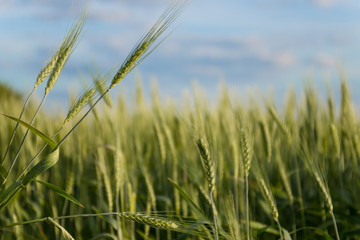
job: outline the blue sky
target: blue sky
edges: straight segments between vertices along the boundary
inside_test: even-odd
[[[246,95],[249,91],[267,94],[271,93],[281,99],[285,96],[285,91],[290,87],[301,89],[304,78],[312,78],[320,90],[325,89],[324,80],[331,80],[333,89],[338,92],[338,67],[343,65],[355,101],[360,103],[360,94],[354,90],[360,88],[360,0],[226,0],[222,1],[194,0],[189,2],[183,13],[170,29],[175,31],[152,54],[139,65],[137,71],[142,77],[145,89],[149,89],[150,83],[156,77],[162,97],[181,97],[185,89],[192,89],[194,80],[206,89],[209,97],[216,95],[220,81],[224,80],[235,94]],[[60,43],[71,23],[81,12],[88,1],[60,0],[0,0],[0,79],[25,92],[30,91],[40,69]],[[120,65],[137,40],[146,32],[170,2],[169,0],[93,0],[88,2],[89,8],[89,16],[80,43],[71,57],[59,81],[50,98],[52,102],[67,100],[69,91],[82,88],[81,77],[87,70],[95,65],[103,72]],[[132,73],[116,88],[121,89],[132,89],[134,85],[134,73]],[[39,89],[39,96],[44,91]]]

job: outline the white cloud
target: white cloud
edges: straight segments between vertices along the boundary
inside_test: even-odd
[[[345,1],[337,0],[313,0],[313,2],[317,5],[321,7],[331,7],[344,2]]]
[[[324,68],[335,69],[337,65],[337,61],[336,57],[333,56],[328,54],[320,53],[315,56],[313,61],[314,63],[314,65]]]
[[[288,51],[285,51],[277,53],[275,57],[275,61],[279,67],[288,67],[292,66],[296,64],[296,58],[294,54],[292,52]]]
[[[205,58],[217,61],[243,61],[250,60],[255,62],[272,64],[275,67],[285,68],[290,67],[296,64],[296,57],[292,50],[281,48],[274,49],[270,44],[266,43],[260,38],[252,36],[253,37],[233,37],[214,39],[201,40],[201,43],[195,43],[184,41],[181,45],[185,46],[186,45],[192,57],[197,58]],[[179,49],[185,49],[182,47],[173,47],[172,50]],[[174,55],[174,52],[170,53]],[[181,54],[180,52],[175,54]]]
[[[224,69],[221,69],[223,68],[217,66],[213,66],[201,64],[195,64],[197,65],[192,65],[186,70],[188,71],[195,76],[200,74],[201,75],[212,76],[219,77],[223,75],[224,73]]]
[[[94,2],[90,8],[89,17],[89,18],[93,19],[97,21],[110,22],[118,22],[123,21],[129,19],[132,15],[132,13],[126,8],[125,7],[115,3],[114,4],[110,4],[106,2],[104,3]]]

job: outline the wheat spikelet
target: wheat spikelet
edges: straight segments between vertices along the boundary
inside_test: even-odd
[[[305,159],[305,163],[307,167],[307,168],[314,177],[319,186],[322,193],[329,208],[329,212],[333,214],[333,206],[331,197],[328,186],[326,180],[326,176],[323,168],[319,161],[319,159],[315,156],[311,157],[309,152],[306,152],[304,148]]]
[[[239,176],[240,161],[239,158],[240,155],[238,145],[237,139],[235,137],[231,137],[231,143],[232,157],[234,160],[234,178],[237,182],[237,180]]]
[[[357,159],[360,160],[360,142],[359,138],[357,134],[354,134],[353,139],[353,144]]]
[[[68,123],[71,119],[75,117],[78,112],[84,107],[86,103],[92,99],[97,90],[95,87],[92,87],[85,91],[83,95],[73,104],[68,113],[65,119],[63,124],[64,124]]]
[[[107,96],[104,89],[107,82],[108,82],[109,78],[108,74],[106,74],[106,75],[102,77],[98,77],[91,86],[87,87],[83,92],[72,105],[65,119],[63,124],[65,125],[67,123],[72,119],[84,108],[87,103],[89,103],[91,108],[93,106],[92,101],[95,97],[99,95],[103,96]]]
[[[98,164],[104,183],[107,199],[109,208],[109,212],[113,210],[114,203],[113,202],[113,197],[112,186],[109,174],[109,170],[108,166],[110,166],[106,164],[105,157],[105,152],[100,148],[97,149]]]
[[[45,95],[47,95],[52,88],[53,88],[56,83],[61,72],[65,65],[67,60],[73,49],[80,35],[82,29],[84,25],[86,18],[86,12],[84,12],[81,16],[77,22],[70,30],[67,34],[64,40],[59,48],[58,53],[56,53],[56,61],[51,61],[51,64],[48,66],[53,68],[52,69],[51,73],[47,82],[47,85],[45,89]],[[50,68],[49,67],[46,71],[46,72],[50,72]]]
[[[286,104],[285,109],[285,123],[289,125],[293,124],[295,121],[294,110],[297,108],[293,107],[297,105],[297,98],[294,89],[291,89],[287,94],[285,104]]]
[[[213,216],[214,230],[214,236],[215,240],[219,240],[218,234],[216,209],[213,197],[213,194],[215,186],[215,173],[212,159],[211,159],[207,144],[204,139],[200,138],[196,139],[196,144],[198,148],[202,161],[203,168],[208,181],[209,189],[209,196],[211,204]]]
[[[351,97],[348,88],[346,84],[346,81],[344,76],[342,76],[343,78],[341,82],[341,117],[340,122],[341,120],[341,125],[344,129],[348,129],[352,127],[354,122],[354,115],[351,103]]]
[[[132,54],[125,62],[121,67],[114,77],[111,83],[110,89],[112,88],[124,78],[138,63],[138,61],[144,53],[148,50],[150,43],[151,42],[143,42]]]
[[[260,179],[260,185],[266,199],[267,200],[271,210],[273,217],[276,222],[278,222],[279,213],[278,212],[277,206],[274,200],[273,196],[264,180],[265,179]]]
[[[292,138],[289,130],[285,124],[281,121],[274,108],[272,107],[268,107],[270,114],[273,118],[277,124],[280,129],[287,138],[289,143],[292,142]]]
[[[254,158],[254,163],[252,168],[252,172],[253,172],[258,183],[262,194],[269,206],[274,220],[279,224],[278,218],[279,214],[274,196],[273,195],[270,188],[269,179],[267,173],[264,169],[262,164],[261,164],[257,158]]]
[[[206,143],[202,138],[198,138],[200,139],[197,139],[196,144],[198,148],[202,161],[203,168],[208,182],[210,192],[213,192],[215,185],[215,174],[214,170],[213,163],[212,159],[211,159],[207,144]]]
[[[42,68],[39,73],[37,77],[37,79],[34,85],[34,89],[35,88],[41,84],[49,75],[53,70],[55,65],[58,60],[60,53],[60,49],[55,52],[55,53],[48,62],[45,67]]]
[[[341,151],[340,146],[340,141],[339,139],[337,130],[334,124],[331,124],[330,129],[331,127],[331,135],[334,143],[336,156],[339,160],[340,158]]]
[[[262,135],[262,138],[264,142],[264,146],[267,160],[270,161],[272,153],[272,148],[271,143],[269,130],[267,126],[264,121],[265,120],[262,120],[259,122]]]
[[[329,114],[330,120],[332,123],[335,119],[335,109],[334,102],[333,98],[329,96],[328,99],[328,104]]]
[[[105,93],[106,89],[105,90],[104,82],[106,82],[106,78],[105,80],[103,77],[99,77],[95,79],[93,77],[93,80],[97,89],[97,90],[101,95]],[[112,102],[111,98],[109,94],[105,94],[103,98],[107,106],[112,107]]]
[[[151,216],[140,213],[132,212],[126,212],[122,213],[119,213],[119,216],[140,223],[148,225],[155,228],[167,230],[175,230],[179,228],[179,225],[172,221],[156,217],[151,217]]]
[[[175,20],[182,10],[184,3],[180,4],[177,0],[174,4],[169,7],[155,23],[145,36],[141,39],[127,57],[122,65],[114,77],[109,88],[110,89],[120,82],[130,71],[153,51],[157,46],[156,46],[150,50],[152,45],[164,31],[168,28],[171,23]]]
[[[160,129],[159,125],[157,121],[154,121],[154,128],[157,140],[158,140],[158,144],[159,148],[161,163],[164,164],[165,164],[166,156],[166,150],[164,137]]]
[[[116,182],[115,189],[117,192],[120,191],[121,186],[124,184],[124,165],[125,161],[123,152],[121,150],[119,145],[116,149],[116,152],[114,161],[115,179]]]
[[[317,172],[314,172],[314,176],[325,198],[325,200],[329,208],[329,212],[332,213],[333,211],[333,206],[331,197],[329,193],[328,187],[325,184],[323,180]]]
[[[74,173],[72,170],[69,174],[68,178],[67,178],[65,191],[68,193],[71,193],[74,186]]]
[[[291,203],[293,203],[294,199],[291,188],[291,184],[289,179],[287,175],[287,170],[284,163],[281,158],[281,156],[280,154],[276,154],[275,157],[277,163],[279,167],[280,176],[283,182],[285,189],[286,192],[288,196],[290,204]],[[277,144],[277,148],[280,148],[280,144]]]
[[[75,44],[74,39],[75,41],[78,36],[75,35],[79,34],[84,23],[85,19],[85,13],[87,12],[84,12],[77,23],[71,28],[70,29],[65,36],[65,37],[60,46],[53,55],[47,63],[40,71],[37,77],[37,79],[34,85],[35,88],[41,84],[53,71],[60,57],[64,57],[63,55],[66,49],[71,45]]]
[[[243,155],[244,163],[244,173],[245,177],[249,176],[249,172],[251,167],[251,161],[250,150],[248,142],[247,136],[244,129],[241,129],[241,143]]]
[[[47,95],[54,86],[55,85],[62,70],[64,66],[71,51],[71,49],[72,48],[68,47],[61,53],[52,72],[51,73],[49,78],[47,82],[47,85],[45,89],[45,95]]]

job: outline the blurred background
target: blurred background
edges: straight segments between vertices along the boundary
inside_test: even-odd
[[[339,95],[339,72],[344,71],[355,102],[360,103],[360,74],[360,0],[256,0],[250,1],[228,0],[222,1],[194,0],[189,2],[183,13],[169,29],[175,31],[118,86],[116,91],[128,92],[134,90],[136,74],[141,76],[145,92],[149,96],[151,82],[157,79],[160,95],[164,98],[170,97],[178,99],[196,82],[205,89],[209,98],[213,100],[219,91],[219,83],[224,82],[234,94],[241,96],[251,92],[275,96],[277,100],[282,101],[287,90],[291,88],[301,92],[304,79],[311,79],[320,91],[325,93],[328,85],[334,90],[336,99]],[[62,0],[0,0],[0,81],[4,82],[24,93],[28,93],[31,89],[38,73],[44,63],[55,51],[73,20],[79,16],[82,10],[88,6],[88,20],[79,44],[70,58],[55,88],[49,96],[49,104],[63,104],[74,89],[82,91],[82,76],[87,76],[88,69],[96,68],[105,73],[113,67],[119,67],[124,59],[137,41],[151,26],[171,1],[167,0],[98,0],[84,1]],[[37,95],[42,96],[42,88]]]

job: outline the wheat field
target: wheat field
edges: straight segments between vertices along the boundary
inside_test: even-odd
[[[331,91],[324,97],[310,84],[305,84],[301,95],[289,90],[283,103],[277,104],[273,101],[253,98],[245,102],[239,97],[231,95],[225,86],[215,104],[209,105],[209,99],[196,93],[183,99],[180,105],[162,101],[158,89],[154,86],[150,99],[145,98],[141,82],[137,86],[132,103],[122,94],[111,100],[108,92],[122,81],[142,60],[158,46],[157,42],[182,10],[183,5],[179,1],[168,8],[154,25],[134,47],[116,72],[92,75],[93,82],[74,100],[67,114],[49,114],[42,106],[48,94],[56,90],[56,83],[77,42],[86,19],[85,13],[75,22],[54,54],[43,66],[30,94],[17,94],[1,84],[0,107],[0,155],[1,159],[0,226],[2,239],[208,239],[301,239],[360,239],[360,168],[359,117],[354,107],[344,74],[340,75],[338,82],[342,100],[337,104]],[[32,99],[33,91],[45,92],[39,103]]]

